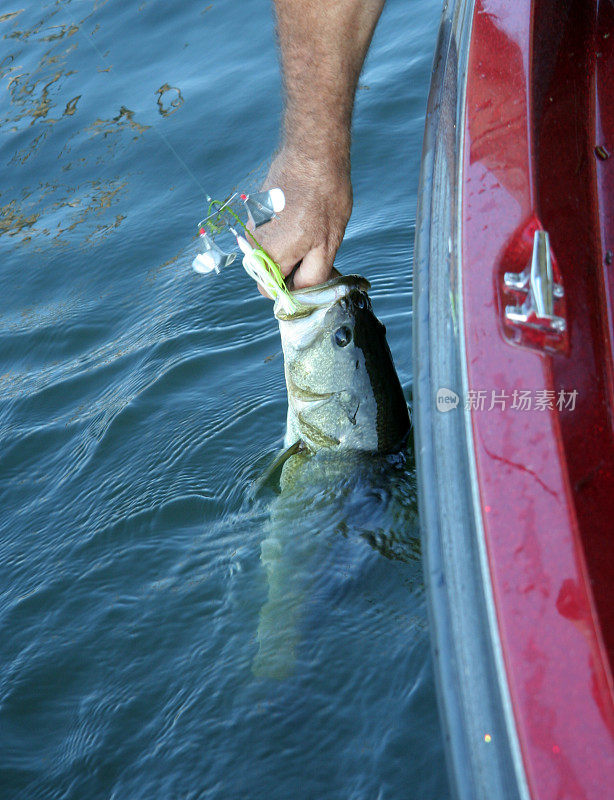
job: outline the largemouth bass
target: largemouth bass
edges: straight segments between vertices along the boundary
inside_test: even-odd
[[[367,292],[371,285],[363,278],[354,275],[332,279],[324,284],[293,293],[301,306],[298,312],[287,314],[276,303],[274,316],[278,319],[283,351],[288,404],[285,450],[270,472],[278,475],[281,494],[272,508],[266,536],[261,545],[261,560],[267,574],[268,598],[261,610],[258,629],[259,651],[252,666],[255,675],[281,678],[290,673],[294,665],[301,606],[316,547],[316,540],[305,521],[305,499],[316,496],[309,491],[317,485],[319,498],[333,489],[328,501],[334,501],[336,488],[343,486],[348,490],[368,473],[374,458],[397,452],[404,446],[410,427],[408,410],[385,336],[385,328],[374,315]]]
[[[288,401],[286,447],[300,441],[312,452],[325,448],[332,450],[349,450],[388,453],[399,450],[409,431],[408,410],[385,336],[385,328],[374,315],[367,292],[371,285],[363,278],[354,275],[332,279],[324,284],[294,293],[304,309],[290,316],[276,308],[283,350]]]

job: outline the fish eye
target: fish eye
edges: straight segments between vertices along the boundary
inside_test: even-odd
[[[356,290],[352,292],[351,297],[353,303],[357,308],[362,309],[366,309],[368,302],[366,296],[361,292]]]
[[[334,332],[333,337],[335,344],[340,347],[344,347],[351,342],[352,338],[352,332],[350,328],[346,326],[342,326]]]

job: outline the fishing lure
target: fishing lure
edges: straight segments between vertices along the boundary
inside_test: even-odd
[[[234,194],[224,202],[208,198],[207,216],[199,222],[199,236],[203,250],[194,258],[192,265],[193,269],[201,274],[218,273],[235,260],[235,253],[225,251],[214,242],[215,237],[227,230],[232,233],[243,256],[242,262],[245,270],[284,311],[289,314],[298,312],[302,307],[287,288],[280,267],[258,242],[256,238],[237,212],[243,210],[254,229],[272,220],[285,206],[284,192],[279,187],[267,191],[249,194]],[[242,232],[237,231],[237,227],[241,228]]]

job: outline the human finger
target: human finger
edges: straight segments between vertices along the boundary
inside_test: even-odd
[[[256,237],[258,242],[266,252],[279,266],[284,277],[289,275],[303,256],[305,247],[301,247],[300,236],[292,236],[287,224],[279,220],[274,220],[259,228]]]
[[[304,256],[300,265],[293,276],[293,285],[295,289],[299,289],[319,284],[326,281],[330,278],[333,268],[332,259],[328,254],[325,247],[322,245],[311,250]]]

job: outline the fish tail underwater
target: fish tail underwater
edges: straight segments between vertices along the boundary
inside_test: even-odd
[[[441,7],[435,0],[388,0],[359,82],[354,118],[352,156],[355,208],[335,264],[342,273],[364,275],[372,287],[343,289],[347,304],[321,316],[329,336],[299,341],[304,353],[293,361],[291,320],[278,322],[237,261],[206,277],[190,269],[198,245],[191,226],[207,206],[202,187],[219,197],[236,190],[233,183],[272,158],[283,106],[271,5],[263,0],[232,3],[25,2],[0,12],[0,79],[7,91],[0,115],[0,212],[0,485],[3,513],[0,522],[0,796],[16,800],[144,798],[446,798],[448,794],[434,686],[421,564],[411,437],[403,444],[411,395],[411,275],[416,197],[427,91]],[[248,490],[281,451],[302,441],[252,499]],[[338,388],[306,370],[317,348]],[[396,383],[387,362],[388,344],[399,376]],[[365,296],[386,329],[386,341]]]

